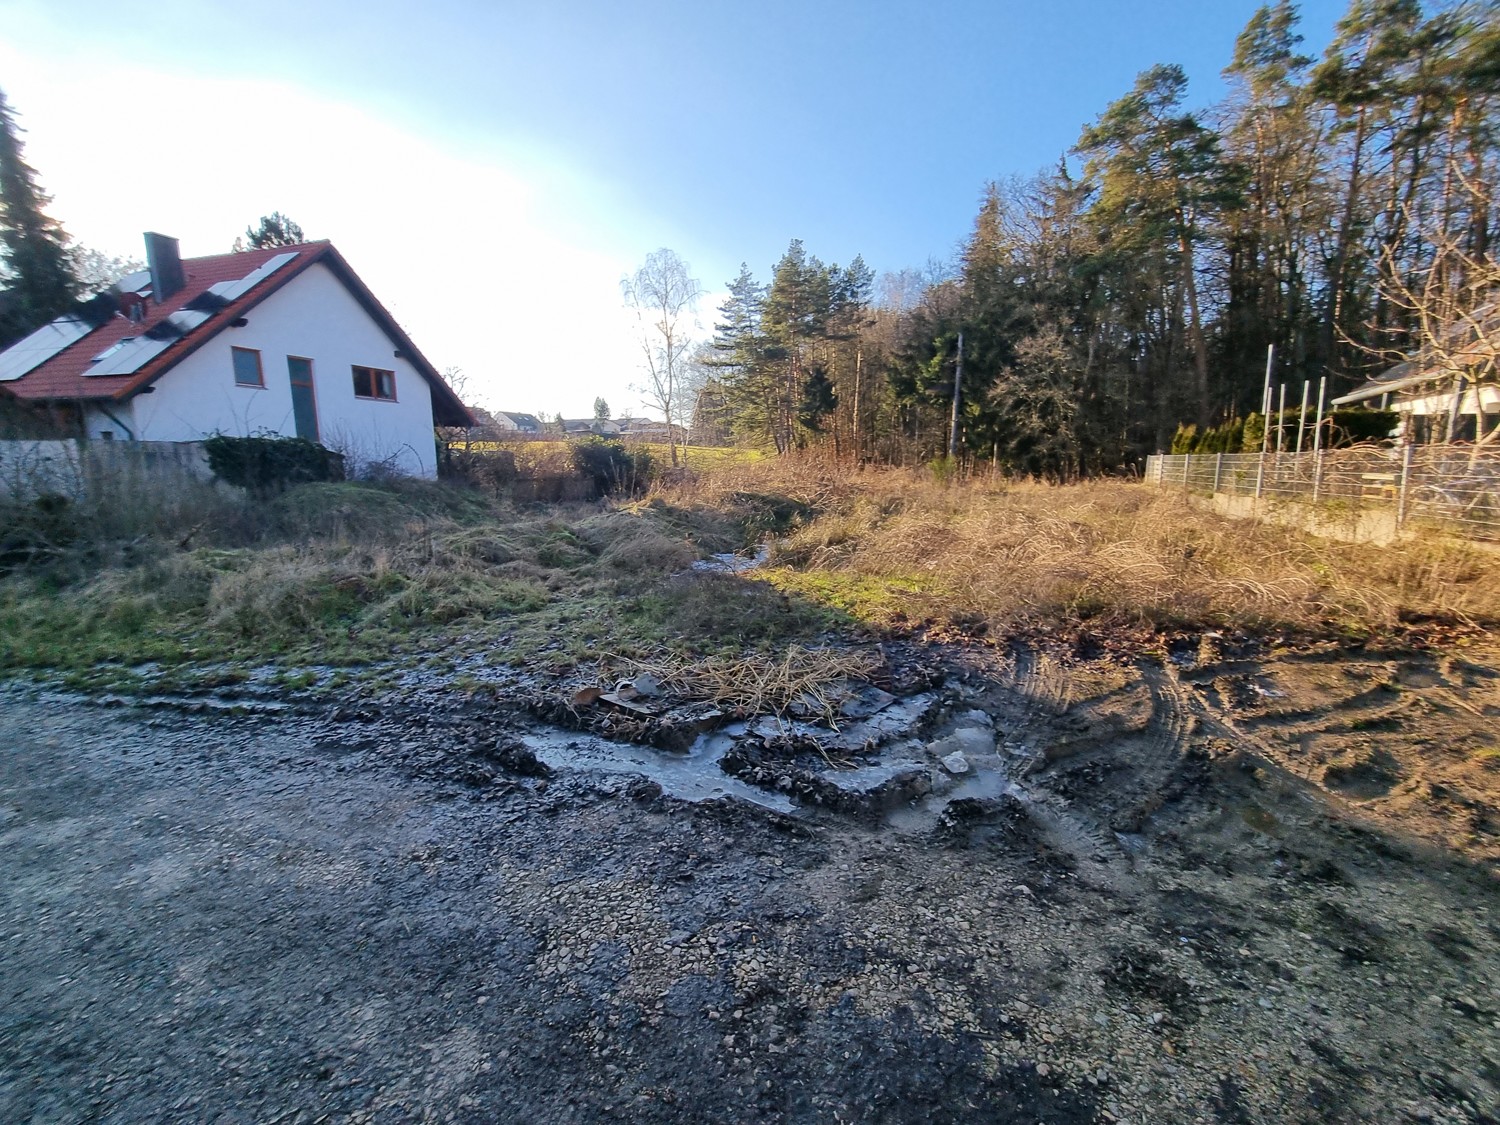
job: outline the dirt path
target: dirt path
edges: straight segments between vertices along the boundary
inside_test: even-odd
[[[1092,718],[1115,736],[1071,745],[1034,808],[998,802],[935,833],[715,801],[677,802],[624,775],[517,776],[491,753],[496,723],[435,708],[344,716],[200,716],[117,708],[8,688],[0,699],[0,941],[0,1121],[1048,1121],[1492,1121],[1500,1089],[1500,897],[1489,873],[1338,815],[1296,780],[1231,752],[1193,710],[1196,692],[1223,689],[1163,677],[1101,692]],[[1025,723],[991,692],[998,724]]]

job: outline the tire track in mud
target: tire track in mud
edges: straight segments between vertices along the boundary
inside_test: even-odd
[[[1044,656],[1025,650],[1014,653],[1008,679],[1005,747],[1012,753],[1017,776],[1027,782],[1037,815],[1059,845],[1080,859],[1121,874],[1135,865],[1129,840],[1178,789],[1197,722],[1193,699],[1173,677],[1143,662],[1128,670],[1124,683],[1091,697],[1073,698],[1087,689],[1070,679],[1078,674]]]

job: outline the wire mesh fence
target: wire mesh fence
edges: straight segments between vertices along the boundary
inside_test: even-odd
[[[1350,512],[1378,509],[1393,512],[1397,530],[1431,527],[1477,539],[1500,539],[1500,451],[1449,445],[1370,446],[1300,453],[1156,455],[1147,460],[1146,483],[1203,495],[1215,494],[1307,503]]]

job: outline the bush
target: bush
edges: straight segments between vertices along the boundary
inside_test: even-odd
[[[574,469],[591,482],[598,496],[618,494],[638,495],[644,492],[650,481],[653,458],[643,449],[627,450],[622,442],[592,437],[574,443],[571,448],[571,457]]]
[[[1246,417],[1243,427],[1240,452],[1257,452],[1261,450],[1264,439],[1266,427],[1266,418],[1258,412],[1253,412]]]
[[[1268,424],[1273,429],[1268,448],[1275,449],[1275,427],[1280,423],[1286,449],[1294,448],[1301,411],[1288,409],[1267,419],[1256,413],[1199,431],[1195,424],[1181,424],[1174,433],[1170,448],[1170,454],[1260,453]],[[1322,449],[1344,448],[1364,442],[1387,440],[1398,419],[1394,411],[1355,408],[1328,411],[1323,418],[1324,434]],[[1303,440],[1303,450],[1312,449],[1315,415],[1309,410]]]
[[[494,449],[474,450],[450,447],[443,452],[440,462],[440,476],[445,479],[459,481],[498,495],[514,484],[519,475],[515,451],[507,449]]]
[[[1259,416],[1253,414],[1245,419],[1234,418],[1218,426],[1206,428],[1201,433],[1195,424],[1179,425],[1171,444],[1170,452],[1175,455],[1217,453],[1236,453],[1246,449],[1246,436],[1252,425],[1260,426]]]
[[[1395,411],[1355,408],[1332,411],[1326,420],[1332,430],[1325,442],[1325,448],[1341,448],[1365,442],[1388,441],[1400,418]]]
[[[68,497],[54,494],[45,494],[37,497],[29,504],[13,500],[0,501],[0,572],[30,563],[39,558],[50,558],[77,539],[79,529],[74,504]]]
[[[257,495],[273,495],[294,485],[315,482],[340,481],[346,476],[342,456],[316,443],[300,438],[264,436],[234,437],[220,434],[205,440],[204,447],[211,469],[218,478]]]

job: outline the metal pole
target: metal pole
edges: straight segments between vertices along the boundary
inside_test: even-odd
[[[1299,428],[1295,447],[1295,451],[1299,456],[1303,447],[1303,434],[1309,401],[1310,381],[1304,379],[1299,417]]]
[[[1321,427],[1324,413],[1327,378],[1325,374],[1320,380],[1314,435],[1314,454],[1315,462],[1314,477],[1313,500],[1315,504],[1319,498],[1324,458],[1321,439],[1322,433]]]
[[[963,333],[959,332],[957,342],[957,355],[956,362],[948,447],[948,456],[951,462],[955,457],[958,434],[958,425],[963,356]]]
[[[1322,445],[1322,424],[1324,417],[1327,376],[1325,375],[1320,380],[1314,435],[1314,451],[1320,450]]]
[[[1191,462],[1191,454],[1185,454],[1183,457],[1183,487],[1185,493],[1189,488],[1189,481]]]
[[[1266,453],[1267,445],[1270,407],[1272,402],[1271,380],[1274,361],[1275,347],[1274,343],[1268,346],[1262,401],[1262,411],[1266,426],[1263,436],[1262,454]]]
[[[1277,410],[1277,418],[1276,451],[1278,458],[1283,451],[1283,420],[1286,407],[1286,384],[1279,384],[1279,404]]]

